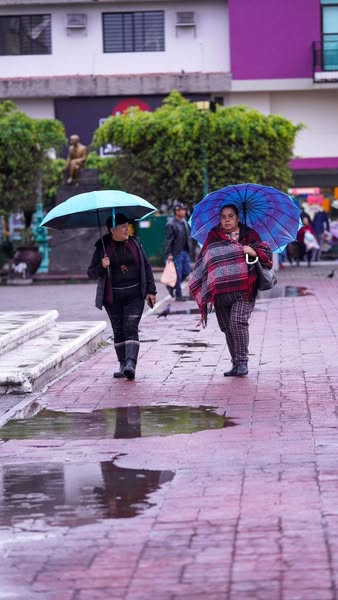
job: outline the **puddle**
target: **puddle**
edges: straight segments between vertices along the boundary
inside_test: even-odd
[[[165,318],[169,316],[180,315],[187,314],[185,315],[192,314],[200,315],[200,312],[198,308],[186,308],[188,309],[176,310],[171,310],[163,309],[165,310],[159,313],[154,313],[154,316],[157,316],[157,318],[161,317],[165,317]]]
[[[310,292],[309,292],[308,288],[299,286],[298,287],[290,286],[285,286],[285,290],[284,295],[287,297],[297,297],[301,296],[314,295]]]
[[[272,298],[285,297],[301,297],[306,296],[313,295],[313,293],[309,291],[308,287],[300,286],[284,286],[276,285],[273,289],[266,292],[261,292],[259,297],[268,297]]]
[[[237,425],[230,418],[225,416],[225,409],[207,406],[178,406],[171,405],[167,406],[121,407],[94,411],[90,413],[80,412],[62,412],[43,409],[32,417],[32,408],[27,408],[27,417],[21,412],[16,419],[9,420],[0,430],[0,439],[5,441],[15,439],[33,439],[38,440],[56,438],[76,440],[76,439],[99,438],[113,438],[117,439],[192,433],[204,430],[221,428]],[[35,413],[38,409],[35,403]]]
[[[0,526],[18,526],[21,530],[40,531],[51,526],[67,526],[72,527],[92,523],[102,519],[128,518],[136,516],[148,508],[155,505],[149,496],[163,484],[173,479],[175,472],[167,471],[122,468],[115,465],[113,461],[81,464],[35,463],[2,466],[2,481],[0,495]]]
[[[168,345],[173,346],[182,346],[190,348],[206,348],[213,347],[217,346],[217,344],[213,344],[205,342],[175,342]],[[218,344],[219,347],[221,345],[219,344]]]

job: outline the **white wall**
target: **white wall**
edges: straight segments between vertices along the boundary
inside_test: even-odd
[[[293,92],[253,93],[231,93],[229,104],[245,104],[259,110],[265,114],[279,114],[291,120],[295,125],[303,122],[304,129],[298,133],[294,150],[294,155],[300,158],[323,157],[338,157],[338,90],[320,90]]]
[[[0,56],[0,69],[1,77],[32,77],[76,75],[101,75],[179,72],[183,70],[187,72],[229,72],[228,17],[226,2],[222,0],[210,0],[207,4],[203,2],[175,2],[171,3],[151,2],[142,3],[142,10],[164,10],[165,14],[165,51],[146,53],[103,53],[102,24],[102,12],[141,10],[140,3],[116,3],[108,4],[64,6],[60,7],[22,7],[0,8],[0,15],[13,14],[52,14],[52,54],[35,56]],[[75,12],[88,14],[87,31],[66,29],[66,14]],[[196,32],[192,29],[176,29],[176,11],[193,11],[196,16]]]
[[[315,90],[311,92],[288,93],[277,93],[272,95],[272,100],[271,105],[273,113],[282,114],[295,123],[304,123],[305,129],[298,134],[295,149],[295,155],[299,157],[338,157],[338,90]]]
[[[54,103],[53,99],[14,99],[14,101],[19,110],[25,113],[29,116],[33,118],[55,118]]]

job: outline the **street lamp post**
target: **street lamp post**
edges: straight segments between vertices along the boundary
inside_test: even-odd
[[[42,188],[41,179],[39,179],[37,190],[37,199],[35,211],[33,215],[32,224],[33,235],[35,240],[38,245],[39,251],[42,257],[42,260],[38,272],[48,272],[49,266],[49,256],[50,252],[49,243],[49,238],[47,229],[39,226],[45,214],[43,207],[42,192]]]

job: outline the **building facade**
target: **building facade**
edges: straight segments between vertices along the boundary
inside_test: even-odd
[[[64,122],[67,134],[78,133],[85,144],[90,143],[93,132],[106,117],[122,111],[128,106],[137,105],[146,110],[154,110],[173,88],[192,99],[203,100],[214,98],[223,105],[246,104],[265,113],[282,114],[295,124],[303,123],[304,127],[297,137],[292,164],[296,185],[324,187],[333,194],[338,181],[338,0],[210,0],[206,1],[140,0],[62,0],[54,1],[0,0],[0,99],[13,99],[20,109],[35,117],[56,117]]]

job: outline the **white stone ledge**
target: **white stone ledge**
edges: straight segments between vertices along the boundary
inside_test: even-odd
[[[51,310],[47,311],[24,311],[16,312],[14,311],[0,312],[0,356],[14,348],[18,345],[37,335],[50,328],[55,326],[55,322],[59,315],[58,310]],[[1,366],[1,357],[0,364]]]
[[[26,393],[34,391],[40,384],[54,377],[61,371],[67,368],[81,357],[86,355],[92,347],[97,345],[101,339],[101,335],[107,325],[106,320],[94,322],[79,322],[57,323],[53,329],[44,333],[37,337],[29,340],[3,356],[0,367],[0,392],[7,393]]]

